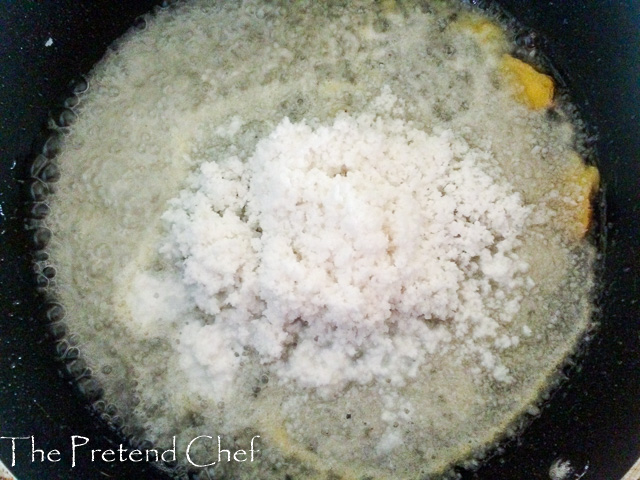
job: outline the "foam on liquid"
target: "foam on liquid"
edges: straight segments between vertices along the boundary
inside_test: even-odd
[[[203,434],[235,438],[239,449],[256,433],[264,439],[261,458],[253,463],[221,465],[216,469],[238,478],[314,478],[332,472],[339,477],[410,478],[442,472],[449,466],[480,453],[507,432],[544,391],[557,368],[589,326],[592,246],[566,240],[557,221],[532,222],[518,253],[529,265],[532,282],[507,330],[518,341],[499,356],[514,380],[504,383],[475,371],[473,362],[453,355],[440,355],[421,368],[419,378],[389,396],[384,386],[354,384],[328,399],[293,384],[283,384],[259,364],[237,384],[240,394],[231,399],[211,398],[186,377],[176,354],[183,324],[213,321],[194,309],[143,326],[133,318],[125,298],[136,291],[135,277],[142,271],[155,272],[156,278],[172,277],[173,266],[157,253],[166,230],[160,217],[199,164],[232,154],[248,157],[284,117],[317,125],[330,124],[340,111],[356,115],[368,108],[386,86],[405,103],[404,118],[419,130],[451,129],[472,147],[491,152],[495,164],[528,204],[537,205],[558,189],[563,163],[573,148],[575,129],[567,118],[552,119],[518,104],[495,72],[498,57],[455,24],[456,8],[440,2],[324,3],[211,2],[196,0],[148,19],[146,30],[130,35],[92,71],[89,89],[74,108],[78,115],[59,157],[61,177],[48,222],[54,233],[50,255],[57,270],[54,291],[67,310],[67,320],[85,359],[126,422],[127,433],[167,446],[175,434],[183,448],[189,440]],[[235,117],[243,120],[240,129],[231,128]],[[141,285],[167,292],[166,286]],[[169,295],[162,300],[173,306],[175,302]]]

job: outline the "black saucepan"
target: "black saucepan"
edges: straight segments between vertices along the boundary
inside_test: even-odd
[[[640,454],[640,0],[503,0],[498,2],[526,28],[537,33],[538,42],[557,70],[558,79],[565,83],[592,133],[604,187],[599,226],[603,259],[598,303],[601,326],[587,346],[581,362],[567,370],[568,380],[555,391],[545,408],[518,439],[507,443],[476,472],[460,472],[464,479],[503,480],[550,479],[549,468],[559,458],[570,461],[574,470],[567,479],[620,480]],[[20,479],[161,479],[167,476],[143,463],[92,461],[86,450],[73,461],[71,453],[72,436],[89,438],[91,449],[117,448],[124,441],[117,432],[100,421],[60,366],[72,358],[56,355],[55,334],[46,326],[43,300],[38,296],[31,266],[34,231],[29,228],[29,166],[35,152],[44,146],[47,117],[69,95],[69,83],[87,71],[100,59],[108,45],[132,25],[136,17],[154,8],[155,0],[79,2],[75,0],[7,0],[0,2],[0,437],[0,458],[10,467],[15,443],[15,472]]]

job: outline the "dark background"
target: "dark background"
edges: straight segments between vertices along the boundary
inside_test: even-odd
[[[600,301],[602,324],[579,368],[571,370],[569,381],[556,391],[548,406],[519,439],[506,445],[504,454],[491,459],[476,473],[463,472],[463,478],[500,480],[549,479],[549,466],[559,457],[571,461],[577,472],[572,478],[619,480],[640,454],[640,231],[640,2],[604,0],[505,0],[497,2],[542,38],[544,50],[571,91],[583,117],[597,130],[596,148],[605,193],[606,223],[600,227],[606,235],[602,250],[606,256]],[[137,16],[151,10],[154,1],[4,1],[0,5],[0,437],[35,436],[37,448],[62,450],[62,462],[30,463],[30,441],[18,441],[16,473],[20,479],[156,479],[162,476],[139,464],[90,462],[87,454],[79,455],[79,465],[71,469],[69,452],[71,435],[90,437],[89,448],[115,448],[122,440],[96,419],[68,380],[59,374],[59,365],[54,359],[54,347],[38,314],[41,302],[35,293],[29,253],[32,233],[25,229],[26,180],[34,149],[41,147],[41,132],[51,108],[58,106],[68,93],[69,81],[90,70],[111,42],[127,30]],[[8,465],[11,460],[11,441],[0,439],[0,456]],[[44,47],[50,37],[54,45]]]
[[[0,172],[0,313],[0,437],[35,437],[36,447],[47,451],[57,448],[62,453],[60,462],[31,463],[31,445],[29,440],[16,441],[16,468],[10,468],[20,480],[87,479],[161,479],[142,464],[91,462],[89,449],[116,448],[123,441],[94,418],[86,404],[71,386],[70,381],[60,375],[58,362],[54,361],[53,342],[46,338],[46,329],[38,313],[42,301],[36,297],[30,267],[29,253],[32,233],[24,229],[24,205],[27,199],[25,186],[32,154],[42,143],[41,131],[46,125],[49,110],[60,105],[69,92],[68,83],[88,71],[103,55],[109,44],[127,30],[137,16],[149,11],[157,1],[127,1],[27,0],[29,1],[0,1]],[[91,443],[78,450],[76,468],[71,468],[71,435],[87,436]],[[0,440],[0,457],[8,467],[11,461],[11,440]],[[44,47],[49,38],[53,38],[53,46]]]

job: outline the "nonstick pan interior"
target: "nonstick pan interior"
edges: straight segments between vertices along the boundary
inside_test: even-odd
[[[462,478],[491,479],[548,479],[551,464],[558,459],[570,460],[575,469],[575,478],[619,480],[640,454],[640,294],[640,113],[640,3],[623,1],[553,2],[533,0],[505,0],[498,2],[523,24],[537,33],[542,48],[557,69],[593,133],[604,189],[602,235],[603,268],[599,304],[601,324],[577,366],[567,369],[568,381],[557,390],[542,413],[519,438],[503,446],[504,452],[488,460],[476,473],[461,472]],[[0,434],[5,437],[26,437],[30,440],[16,440],[16,464],[13,470],[21,479],[164,478],[163,474],[141,463],[92,461],[86,456],[78,456],[73,467],[70,449],[72,435],[89,438],[93,449],[116,448],[123,440],[95,417],[84,399],[61,373],[50,334],[43,322],[42,301],[37,295],[30,264],[33,232],[25,228],[29,167],[34,151],[43,146],[47,114],[69,94],[68,85],[100,59],[108,45],[132,25],[136,17],[154,8],[153,1],[119,2],[96,1],[89,3],[62,0],[55,2],[7,1],[0,16],[0,149],[2,153],[0,171],[0,376]],[[60,462],[31,460],[31,436],[40,450],[61,450]],[[12,460],[11,439],[0,440],[0,458],[9,466]]]

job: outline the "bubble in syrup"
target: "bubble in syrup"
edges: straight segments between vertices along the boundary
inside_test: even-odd
[[[40,250],[33,253],[34,260],[38,262],[42,262],[48,260],[49,258],[49,253],[45,251]]]
[[[94,409],[97,413],[101,413],[104,412],[106,405],[107,404],[103,401],[105,400],[99,400],[92,403],[93,410]]]
[[[78,383],[78,387],[82,394],[83,394],[91,401],[99,400],[103,396],[104,392],[97,381],[94,379],[83,379],[83,381]]]
[[[55,157],[60,152],[61,146],[61,135],[57,133],[52,133],[49,137],[45,143],[42,152],[47,158],[51,159]]]
[[[115,415],[117,416],[112,417],[111,422],[114,427],[118,429],[122,428],[124,425],[124,420],[121,416]]]
[[[75,120],[77,116],[72,110],[65,108],[58,114],[56,120],[56,124],[60,127],[68,127],[72,125]]]
[[[44,227],[38,227],[32,237],[33,245],[36,250],[44,249],[48,245],[50,241],[52,236],[52,232],[48,228]]]
[[[59,322],[64,319],[65,313],[64,307],[57,303],[53,303],[47,310],[47,320],[52,323]]]
[[[30,189],[30,195],[33,200],[37,202],[42,201],[47,197],[50,192],[48,185],[38,179],[31,184]]]
[[[64,103],[63,104],[65,108],[72,109],[78,105],[79,103],[79,98],[78,96],[74,94],[65,99]]]
[[[43,219],[48,215],[50,210],[48,205],[44,203],[35,203],[32,207],[30,211],[31,218],[32,217],[36,219]]]
[[[68,361],[76,360],[79,356],[79,349],[76,347],[70,347],[65,351],[63,356],[62,357],[63,360]]]
[[[83,378],[86,374],[87,367],[86,363],[83,359],[79,358],[72,362],[67,365],[67,369],[69,373],[72,377],[76,379]]]
[[[69,88],[73,94],[78,95],[83,93],[87,91],[89,87],[89,82],[84,76],[79,78],[71,81],[69,85]]]
[[[39,177],[42,181],[47,182],[52,182],[50,183],[57,182],[60,178],[60,173],[58,167],[53,163],[48,163],[42,170]]]
[[[52,266],[46,266],[43,270],[42,272],[47,278],[52,279],[55,277],[56,273],[56,271],[54,267]]]
[[[49,328],[49,332],[54,340],[59,340],[63,338],[66,334],[67,333],[67,329],[66,325],[62,322],[56,322],[58,323],[51,324]]]
[[[135,19],[133,24],[133,28],[138,31],[142,31],[146,29],[147,27],[147,21],[144,15],[140,16]]]
[[[36,287],[39,289],[44,289],[48,288],[49,284],[49,279],[43,275],[39,273],[36,277]]]
[[[41,171],[49,164],[49,159],[45,155],[41,154],[37,155],[31,166],[30,173],[32,177],[39,178]]]
[[[55,347],[58,358],[62,359],[69,348],[69,346],[68,342],[64,339],[63,339],[56,343],[56,347]]]

